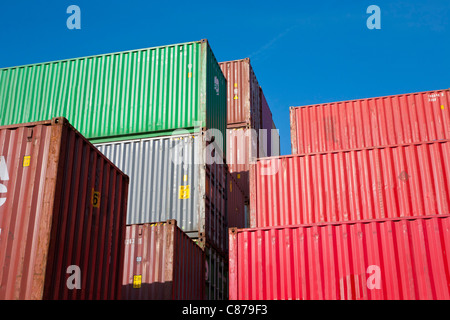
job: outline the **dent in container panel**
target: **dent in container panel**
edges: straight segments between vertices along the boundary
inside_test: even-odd
[[[425,216],[395,219],[386,219],[303,225],[249,229],[230,229],[230,253],[229,257],[230,273],[230,300],[450,300],[450,250],[450,214],[442,216]]]
[[[120,299],[121,281],[123,266],[123,247],[129,178],[107,159],[63,118],[54,118],[53,120],[0,127],[0,158],[2,193],[0,208],[0,299],[38,300],[43,299],[85,300],[104,299]],[[72,271],[71,266],[79,267],[80,289],[68,288],[67,281]]]
[[[128,225],[126,230],[125,251],[122,296],[122,300],[203,300],[205,296],[205,254],[201,248],[177,226],[176,220],[169,220],[164,222],[146,224]]]
[[[290,108],[291,144],[293,154],[301,154],[373,147],[403,144],[418,143],[425,141],[430,141],[450,139],[450,90],[438,90],[433,91],[345,101]]]
[[[260,159],[250,168],[250,191],[251,227],[259,227],[346,221],[428,215],[443,215],[450,214],[450,139],[437,142],[424,142],[412,145],[403,145],[355,150],[275,157]]]

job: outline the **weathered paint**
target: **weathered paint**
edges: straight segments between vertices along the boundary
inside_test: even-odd
[[[184,128],[193,132],[195,127],[219,129],[225,138],[226,124],[226,82],[207,40],[122,52],[44,63],[0,69],[0,125],[44,120],[63,115],[87,138],[96,142],[168,135],[175,129]]]
[[[248,126],[255,129],[259,129],[261,125],[261,106],[258,80],[250,63],[250,58],[232,61],[220,62],[219,64],[224,75],[227,80],[227,99],[228,103],[227,120],[228,125],[240,127]]]
[[[224,164],[208,164],[211,158],[206,156],[209,149],[204,133],[183,135],[96,144],[97,148],[123,171],[130,176],[130,187],[127,220],[127,224],[138,224],[175,219],[182,230],[194,238],[203,237],[221,252],[227,251],[227,219],[225,198],[226,194],[226,168]],[[178,161],[177,155],[181,156]]]
[[[203,300],[205,296],[205,254],[201,248],[177,226],[176,220],[169,221],[149,224],[128,225],[126,231],[122,299],[127,300]]]
[[[63,118],[56,118],[50,121],[0,127],[1,183],[4,187],[4,201],[0,206],[0,287],[0,299],[119,299],[123,266],[123,245],[127,204],[128,178],[83,137]],[[68,268],[73,265],[79,267],[80,289],[69,289],[67,282],[73,283],[70,277],[77,274]]]
[[[230,229],[230,247],[229,262],[230,268],[230,300],[423,300],[450,300],[450,215],[436,216],[344,222],[333,224],[319,224],[251,229]]]
[[[413,145],[404,145],[302,155],[295,155],[258,159],[257,163],[250,168],[250,191],[251,227],[258,227],[343,221],[429,215],[443,215],[450,214],[450,139],[437,142],[425,142]]]
[[[300,154],[351,149],[414,143],[446,139],[450,139],[450,90],[436,90],[416,93],[346,101],[290,108],[291,142],[292,154]]]

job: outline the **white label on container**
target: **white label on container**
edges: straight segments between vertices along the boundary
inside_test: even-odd
[[[9,180],[9,176],[6,163],[4,156],[0,156],[0,181],[7,181]],[[1,184],[0,185],[0,194],[5,193],[7,192],[7,188],[5,185]],[[0,208],[6,201],[6,197],[1,197],[0,200]]]

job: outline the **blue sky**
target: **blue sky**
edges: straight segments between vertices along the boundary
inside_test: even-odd
[[[124,1],[22,1],[0,3],[0,67],[4,67],[191,41],[207,38],[219,62],[249,57],[268,101],[281,136],[281,154],[290,154],[289,107],[326,102],[448,88],[450,83],[450,0],[412,1],[366,1],[362,0],[320,1],[143,1],[134,0]],[[70,30],[66,27],[67,7],[73,4],[81,8],[81,30]],[[366,11],[371,4],[381,8],[381,30],[369,30],[365,23],[370,16]]]

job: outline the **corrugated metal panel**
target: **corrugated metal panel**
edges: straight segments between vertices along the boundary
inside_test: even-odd
[[[205,296],[207,300],[228,300],[228,256],[219,253],[211,247],[206,246],[205,249],[206,260],[205,263],[205,291]]]
[[[240,228],[244,228],[248,227],[247,222],[247,216],[246,218],[248,203],[246,203],[246,198],[244,193],[235,179],[229,172],[227,182],[228,182],[227,195],[227,208],[228,224],[228,228],[235,227]]]
[[[441,215],[450,214],[450,139],[445,141],[357,150],[277,157],[258,160],[250,169],[251,213],[251,227],[258,227],[367,219],[428,215]]]
[[[120,299],[121,277],[123,266],[123,242],[125,234],[125,225],[128,185],[128,178],[61,117],[50,121],[0,127],[0,161],[3,198],[0,209],[0,299]],[[81,279],[80,289],[69,289],[67,283],[73,272],[67,269],[71,265],[79,267]]]
[[[247,199],[249,199],[249,167],[251,162],[257,157],[258,143],[257,131],[244,127],[239,128],[227,129],[227,163],[230,173],[239,185]]]
[[[450,89],[416,93],[331,103],[291,108],[290,113],[292,154],[299,154],[338,150],[355,149],[378,146],[382,146],[413,143],[445,139],[450,139]]]
[[[207,164],[210,158],[205,158],[207,147],[203,134],[188,135],[186,135],[96,144],[97,148],[123,171],[130,176],[130,185],[127,220],[127,224],[135,224],[150,223],[156,221],[177,220],[179,227],[192,237],[204,237],[221,251],[227,251],[227,220],[225,203],[226,191],[226,169],[224,164]],[[180,155],[183,162],[172,161],[177,159],[175,155]]]
[[[163,223],[128,225],[126,230],[125,251],[122,296],[122,300],[204,300],[205,288],[205,272],[204,268],[205,256],[204,251],[178,227],[175,220],[170,220]]]
[[[259,84],[250,63],[250,58],[224,62],[219,63],[227,82],[228,115],[227,120],[228,125],[248,126],[259,130],[261,123],[261,110],[259,92]]]
[[[450,295],[450,216],[421,217],[410,219],[361,221],[335,224],[291,226],[275,228],[230,230],[230,299],[235,300],[398,300],[438,299],[448,300]]]
[[[131,139],[157,135],[168,135],[174,129],[181,128],[208,127],[220,129],[225,137],[226,91],[226,81],[206,40],[194,42],[88,57],[9,68],[0,69],[0,125],[44,120],[57,116],[64,116],[88,139],[103,138],[124,140],[124,136]]]

